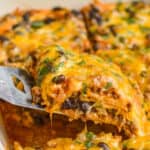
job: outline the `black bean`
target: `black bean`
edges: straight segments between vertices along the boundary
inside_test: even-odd
[[[100,15],[97,15],[97,17],[95,17],[96,20],[99,25],[102,23],[102,19]]]
[[[98,8],[94,5],[91,4],[92,11],[96,13],[99,13],[100,12],[99,8]]]
[[[110,150],[109,146],[105,143],[104,142],[100,142],[99,144],[98,142],[98,146],[104,150]]]
[[[2,42],[9,41],[9,40],[6,36],[0,35],[0,42]]]
[[[89,11],[89,15],[90,19],[92,19],[96,21],[98,25],[99,23],[99,26],[102,22],[102,18],[98,9],[94,7],[91,7],[93,8]]]
[[[79,101],[79,104],[80,110],[84,112],[85,113],[88,111],[93,103],[94,102],[87,102]]]
[[[55,11],[59,11],[65,9],[63,8],[58,6],[56,7],[55,7],[51,10]]]
[[[101,16],[100,15],[95,13],[96,12],[90,11],[90,19],[92,19],[96,21],[98,23],[96,24],[101,24],[102,20]]]
[[[46,24],[50,24],[52,22],[56,20],[53,18],[48,17],[44,19],[44,23]]]
[[[93,102],[91,102],[81,101],[78,95],[74,96],[69,97],[71,98],[66,99],[62,105],[61,109],[73,109],[73,110],[77,109],[85,113],[88,111],[93,104]]]
[[[78,102],[75,100],[68,99],[63,102],[65,103],[63,103],[61,108],[64,109],[77,109],[78,107]]]
[[[57,83],[55,84],[59,84],[65,81],[65,76],[63,75],[57,75],[59,76],[55,76],[52,80],[52,82]]]
[[[30,12],[25,12],[22,17],[25,22],[29,22],[30,18]]]

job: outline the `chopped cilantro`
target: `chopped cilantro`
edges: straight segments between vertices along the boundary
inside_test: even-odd
[[[94,144],[90,141],[85,141],[85,146],[87,149],[92,148],[90,147]]]
[[[112,82],[107,82],[105,86],[104,87],[105,90],[107,90],[111,88],[112,86]]]
[[[38,83],[40,83],[42,79],[43,79],[45,75],[49,73],[51,70],[51,68],[46,66],[44,66],[41,68],[40,69],[38,73]]]
[[[95,135],[91,132],[87,132],[86,135],[86,139],[85,143],[84,143],[86,148],[89,149],[91,147],[92,147],[93,144],[92,141]]]
[[[82,85],[82,93],[83,95],[86,94],[87,90],[87,85],[88,84],[84,83]]]
[[[45,76],[47,74],[50,72],[54,71],[53,70],[52,62],[47,58],[42,62],[42,67],[40,67],[40,69],[38,71],[38,85]]]
[[[64,62],[61,62],[53,68],[55,69],[53,70],[57,71],[62,67],[64,66]]]
[[[83,65],[87,63],[83,60],[79,61],[77,64],[79,65]]]
[[[35,29],[42,28],[40,27],[44,26],[44,22],[42,21],[34,21],[31,23],[31,27]]]
[[[47,64],[51,62],[52,61],[48,58],[44,59],[45,60],[41,63],[43,63]]]
[[[135,23],[135,19],[133,18],[127,18],[126,20],[128,24],[131,24]]]
[[[87,132],[86,135],[86,140],[88,140],[88,141],[93,139],[94,137],[94,133],[92,132]]]

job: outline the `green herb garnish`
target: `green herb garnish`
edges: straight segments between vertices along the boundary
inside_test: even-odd
[[[95,135],[91,132],[87,132],[86,135],[86,139],[85,143],[84,143],[86,148],[89,149],[91,147],[92,147],[93,144],[92,141]]]
[[[87,90],[87,85],[88,84],[84,83],[82,85],[82,93],[83,95],[86,94]]]
[[[38,85],[40,83],[47,73],[48,74],[50,72],[52,72],[53,68],[51,61],[47,58],[42,62],[42,66],[38,71]]]
[[[58,71],[60,68],[64,66],[64,62],[61,62],[54,67],[54,71]]]
[[[135,23],[135,19],[133,18],[127,18],[126,20],[128,24],[131,24]]]
[[[87,63],[83,60],[82,60],[77,63],[77,64],[83,66],[81,65],[85,65]]]
[[[34,21],[31,23],[31,27],[35,29],[41,28],[41,27],[45,25],[43,21]]]
[[[111,88],[112,86],[112,82],[107,82],[105,86],[104,87],[105,90],[107,90]]]
[[[92,132],[87,132],[86,135],[86,140],[88,140],[88,141],[93,139],[94,137],[94,133]]]
[[[38,73],[38,83],[40,83],[45,76],[47,74],[52,70],[48,67],[47,69],[47,66],[43,66],[42,69],[41,67]]]
[[[85,147],[88,149],[94,144],[90,141],[85,141]]]

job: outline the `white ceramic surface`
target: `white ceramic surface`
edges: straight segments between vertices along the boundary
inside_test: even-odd
[[[5,14],[12,11],[13,10],[17,8],[25,9],[32,8],[50,8],[56,6],[62,6],[72,8],[78,8],[88,3],[93,0],[0,0],[0,15]],[[130,0],[102,0],[100,1],[109,2],[126,1],[132,1]],[[149,2],[150,2],[150,0],[143,0]]]
[[[62,6],[72,8],[78,8],[89,2],[91,0],[0,0],[0,14],[4,14],[8,12],[10,12],[16,8],[26,9],[31,8],[50,8],[56,6]]]

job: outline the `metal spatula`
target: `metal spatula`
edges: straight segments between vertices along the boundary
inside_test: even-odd
[[[15,105],[27,108],[35,109],[40,110],[44,110],[38,105],[34,105],[31,103],[32,97],[31,92],[32,80],[31,78],[26,71],[16,68],[0,66],[0,99],[1,99],[5,101],[14,105]],[[13,77],[15,77],[20,80],[23,84],[24,88],[24,91],[20,91],[14,84]]]

